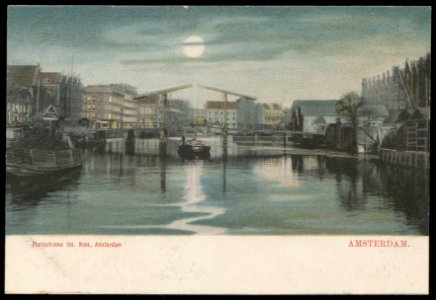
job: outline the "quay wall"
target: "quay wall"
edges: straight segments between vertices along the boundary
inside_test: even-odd
[[[430,152],[404,151],[399,151],[388,149],[380,149],[379,156],[380,161],[391,164],[394,164],[404,166],[419,168],[425,168],[425,169],[430,167]]]

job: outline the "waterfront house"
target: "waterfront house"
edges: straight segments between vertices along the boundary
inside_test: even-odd
[[[411,114],[409,113],[405,110],[393,110],[391,111],[390,111],[388,116],[379,127],[379,134],[381,143],[383,143],[385,137],[395,135],[400,128],[400,127],[404,125],[407,120],[411,117]]]
[[[7,92],[6,99],[7,103],[6,116],[7,125],[17,125],[25,123],[30,120],[38,117],[39,113],[40,82],[39,78],[40,74],[40,65],[7,65]]]
[[[305,133],[318,133],[325,130],[327,125],[330,124],[335,123],[338,117],[339,117],[336,110],[336,106],[337,100],[294,100],[291,109],[291,130],[298,131],[302,131]]]

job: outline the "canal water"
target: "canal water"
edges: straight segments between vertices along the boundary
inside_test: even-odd
[[[320,235],[363,234],[428,235],[428,175],[421,171],[381,164],[374,160],[322,155],[305,155],[304,151],[270,146],[254,147],[230,145],[231,149],[229,157],[225,159],[213,152],[219,143],[212,147],[212,157],[207,160],[184,161],[173,156],[163,160],[156,156],[115,153],[100,154],[89,151],[85,153],[86,159],[83,170],[55,177],[43,177],[25,180],[8,177],[6,183],[6,234],[136,234],[141,235],[164,234],[194,234],[211,235],[215,234],[258,235]]]

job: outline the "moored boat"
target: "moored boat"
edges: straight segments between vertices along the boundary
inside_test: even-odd
[[[177,151],[180,157],[186,159],[193,159],[197,157],[200,158],[209,158],[210,156],[210,149],[211,147],[207,145],[202,141],[198,140],[192,140],[183,143],[179,146]]]
[[[13,155],[8,155],[6,161],[6,172],[18,176],[29,176],[48,175],[62,173],[82,168],[83,164],[80,153],[72,149],[64,150],[52,151],[35,149],[31,149],[28,154],[28,159],[25,161],[14,159]]]

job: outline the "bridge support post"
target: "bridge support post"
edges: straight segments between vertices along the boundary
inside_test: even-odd
[[[283,137],[283,147],[286,148],[287,144],[287,135],[285,130]]]
[[[161,94],[163,95],[159,95],[158,109],[159,115],[159,129],[160,133],[159,144],[159,153],[160,157],[165,159],[166,157],[167,138],[166,121],[166,106],[167,94]]]

